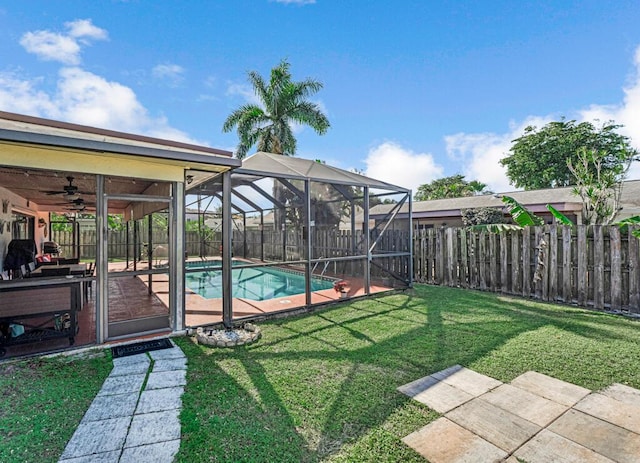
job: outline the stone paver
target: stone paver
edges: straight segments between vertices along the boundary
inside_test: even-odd
[[[575,409],[583,412],[634,432],[640,434],[640,406],[631,405],[601,394],[593,393],[583,399],[573,407]]]
[[[600,392],[602,394],[627,404],[640,407],[640,390],[632,388],[628,386],[617,383],[615,383]]]
[[[427,376],[401,386],[397,388],[398,391],[410,397],[414,397],[418,394],[426,390],[430,387],[440,382],[440,380],[432,376]]]
[[[441,378],[442,382],[451,385],[474,396],[478,396],[502,385],[504,383],[466,368],[462,368],[457,371]],[[438,378],[437,374],[432,376]]]
[[[186,358],[178,358],[164,359],[156,360],[153,367],[153,372],[171,371],[175,370],[186,369]]]
[[[139,392],[131,392],[133,393],[114,395],[100,395],[96,397],[82,419],[82,422],[92,421],[96,421],[133,415],[138,402]]]
[[[187,385],[186,384],[186,370],[179,370],[177,371],[171,371],[153,372],[149,375],[146,386],[146,390],[154,389],[169,388]]]
[[[476,434],[510,454],[541,430],[541,427],[487,402],[481,399],[475,399],[447,413],[446,417]]]
[[[133,374],[135,375],[121,376],[108,376],[98,394],[99,395],[115,395],[139,392],[142,386],[146,376],[146,374]]]
[[[118,463],[120,456],[121,450],[116,450],[118,451],[114,451],[84,456],[61,460],[59,460],[59,463]]]
[[[445,413],[473,399],[473,395],[441,381],[439,381],[413,397],[414,399],[426,405],[440,413]]]
[[[142,414],[163,411],[181,408],[181,396],[184,391],[184,387],[176,387],[174,388],[167,388],[152,390],[146,390],[141,393],[136,412],[138,414]]]
[[[539,396],[522,389],[517,388],[509,384],[503,384],[503,385],[483,395],[482,399],[492,404],[540,426],[546,426],[566,411],[569,407],[552,401]]]
[[[527,372],[514,379],[510,384],[504,384],[457,365],[399,387],[398,390],[445,415],[404,438],[404,442],[433,463],[451,463],[500,461],[504,463],[540,463],[555,462],[578,463],[614,463],[640,462],[640,390],[619,384],[614,384],[598,393],[536,372]]]
[[[567,406],[572,406],[592,391],[585,388],[532,371],[529,371],[514,379],[510,384],[517,387],[528,391],[540,396]]]
[[[114,367],[110,374],[111,377],[118,376],[137,374],[146,374],[148,370],[150,363],[149,359],[147,357],[147,362],[129,363],[118,365]]]
[[[119,463],[147,463],[172,462],[180,447],[180,439],[167,441],[154,444],[144,445],[136,447],[125,448],[120,459]]]
[[[133,418],[125,444],[125,448],[179,439],[180,433],[179,410],[175,409],[173,410],[135,415]]]
[[[610,459],[598,454],[591,450],[572,441],[545,429],[515,452],[514,456],[528,462],[552,462],[575,463],[614,463]]]
[[[440,418],[428,425],[404,438],[403,441],[432,463],[456,463],[499,462],[506,457],[507,453],[462,427],[445,418]]]
[[[62,456],[63,459],[113,451],[118,450],[122,447],[127,436],[127,432],[132,418],[128,416],[98,421],[81,423],[78,427],[65,449]]]
[[[640,435],[576,410],[570,410],[548,427],[548,429],[609,458],[619,463],[637,463],[640,452]]]
[[[181,429],[179,415],[182,404],[181,399],[186,381],[186,358],[178,346],[173,348],[114,359],[114,367],[64,450],[59,463],[171,463],[179,450]],[[149,373],[152,357],[154,361],[153,371]]]
[[[175,359],[184,358],[184,354],[181,349],[176,346],[174,348],[158,350],[147,352],[154,361],[171,359]]]

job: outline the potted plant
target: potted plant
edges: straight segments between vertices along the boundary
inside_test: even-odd
[[[339,296],[341,299],[349,297],[348,296],[347,291],[348,282],[344,280],[339,280],[334,283],[334,289],[338,294],[339,292]]]

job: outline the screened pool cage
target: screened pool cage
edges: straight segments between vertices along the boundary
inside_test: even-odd
[[[233,321],[268,313],[309,307],[343,298],[357,297],[410,286],[412,275],[412,226],[405,220],[396,220],[396,215],[406,202],[411,209],[411,191],[406,189],[314,161],[265,153],[257,153],[243,161],[243,166],[229,173],[212,176],[194,172],[187,178],[185,251],[187,255],[185,272],[187,325],[195,326],[210,323],[204,316],[213,305],[220,309],[225,326],[231,326]],[[394,205],[383,219],[369,219],[369,209],[380,202]],[[232,266],[222,266],[229,260]]]

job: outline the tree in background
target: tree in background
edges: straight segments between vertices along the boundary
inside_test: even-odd
[[[223,132],[229,132],[235,127],[240,141],[235,154],[238,159],[243,159],[251,148],[256,144],[259,151],[290,156],[295,155],[297,142],[292,129],[292,124],[308,125],[322,136],[330,126],[329,121],[318,105],[306,99],[318,92],[324,86],[321,82],[308,78],[300,82],[294,82],[289,69],[290,65],[285,59],[271,70],[270,79],[268,83],[256,71],[249,71],[248,78],[261,104],[245,104],[231,113],[223,123]],[[279,182],[274,181],[273,194],[276,200],[282,202],[284,192]],[[276,209],[274,214],[275,228],[280,230],[285,219],[283,212]]]
[[[580,162],[578,158],[579,150],[585,149],[595,152],[606,153],[601,160],[600,169],[603,174],[609,171],[617,172],[621,165],[626,165],[638,156],[637,150],[632,149],[628,138],[615,132],[622,126],[610,121],[598,128],[588,121],[577,124],[575,120],[568,121],[564,120],[549,123],[540,129],[534,126],[526,127],[524,135],[514,140],[508,155],[499,162],[507,168],[507,175],[512,185],[527,190],[575,185],[577,181],[567,162],[575,164]],[[595,165],[590,165],[591,173],[595,174]]]
[[[583,203],[582,220],[584,224],[611,224],[620,210],[619,204],[623,186],[623,181],[629,169],[631,160],[607,165],[609,161],[608,153],[582,148],[578,151],[576,160],[569,159],[566,164],[576,180],[573,189],[573,193],[581,198]]]
[[[463,175],[458,174],[453,176],[445,177],[419,186],[414,196],[415,201],[421,201],[438,199],[464,197],[485,194],[491,194],[492,192],[486,189],[487,185],[476,180],[470,181],[466,181]]]
[[[223,123],[223,132],[230,132],[235,126],[239,139],[239,143],[236,153],[237,159],[243,159],[254,144],[261,151],[292,156],[296,151],[296,141],[292,128],[292,123],[310,126],[320,135],[325,134],[331,124],[317,104],[311,102],[306,99],[318,92],[324,85],[320,82],[309,78],[299,82],[292,81],[289,64],[285,59],[271,70],[270,79],[268,83],[255,71],[249,71],[248,78],[261,104],[245,104],[231,113]]]

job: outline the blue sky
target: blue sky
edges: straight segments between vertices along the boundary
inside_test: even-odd
[[[374,177],[412,189],[441,176],[461,173],[489,184],[494,191],[512,190],[498,161],[507,153],[511,142],[528,124],[541,125],[564,116],[576,120],[614,120],[625,125],[623,131],[640,149],[640,7],[636,1],[414,1],[260,0],[168,1],[32,0],[24,2],[0,1],[0,109],[117,130],[190,141],[232,150],[238,142],[235,133],[223,134],[221,128],[227,114],[253,97],[245,76],[252,69],[264,75],[283,58],[289,60],[294,80],[312,77],[324,83],[324,89],[313,98],[326,112],[333,126],[325,136],[318,136],[310,129],[298,129],[298,156],[326,161],[345,169],[359,169]],[[640,168],[635,166],[629,177],[640,178]]]

